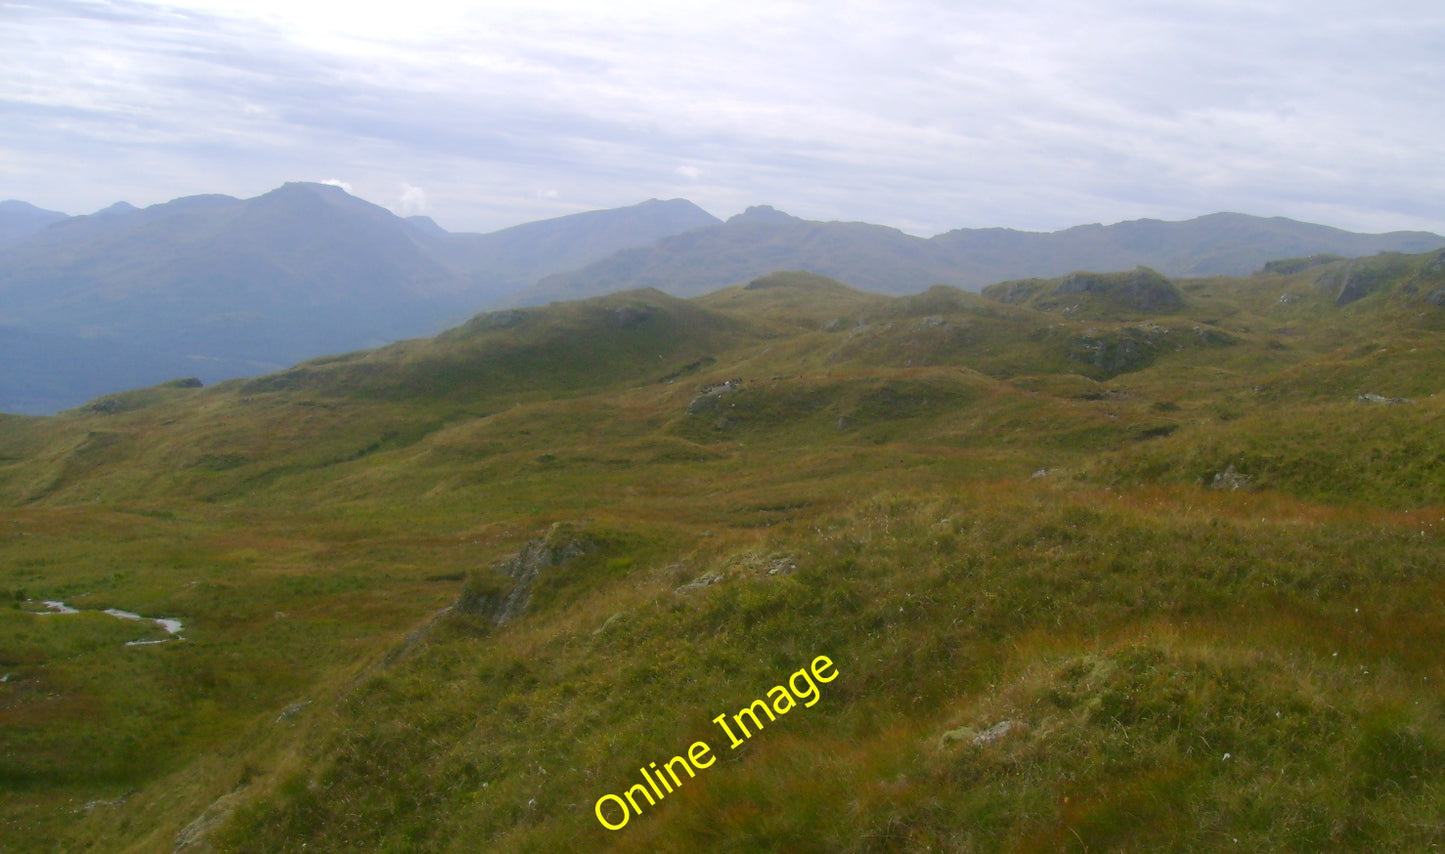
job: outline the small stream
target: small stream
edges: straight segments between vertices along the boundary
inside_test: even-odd
[[[136,621],[147,621],[155,623],[173,637],[161,639],[128,641],[126,646],[153,645],[181,639],[180,634],[183,628],[182,620],[171,618],[148,618],[122,609],[110,608],[101,612],[117,618]],[[32,612],[41,615],[68,614],[82,613],[82,609],[73,608],[62,601],[46,600],[41,602],[48,610],[41,612]]]

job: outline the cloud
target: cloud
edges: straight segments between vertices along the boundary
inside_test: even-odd
[[[91,210],[123,196],[142,203],[194,192],[258,193],[299,176],[345,171],[385,199],[403,187],[398,209],[427,208],[459,227],[486,230],[582,208],[624,205],[651,196],[684,195],[722,215],[764,201],[801,216],[870,220],[925,234],[968,224],[1047,228],[1144,216],[1178,218],[1223,209],[1302,217],[1330,214],[1332,224],[1356,228],[1445,227],[1445,177],[1434,162],[1445,114],[1432,108],[1445,79],[1445,7],[1405,0],[1380,11],[1337,0],[1248,4],[1226,0],[1183,0],[1177,3],[911,0],[620,2],[603,7],[574,0],[412,3],[336,18],[326,6],[301,0],[172,0],[167,6],[132,0],[6,6],[6,49],[0,57],[0,188],[50,208]],[[538,196],[536,188],[566,186],[566,198]],[[409,202],[406,187],[432,187]]]
[[[404,216],[422,215],[428,213],[429,206],[426,194],[422,188],[408,183],[403,182],[400,186],[400,196],[397,204],[396,211],[399,215]]]
[[[343,189],[346,193],[354,195],[353,187],[350,183],[339,179],[329,178],[322,181],[321,183],[326,185],[335,186]]]

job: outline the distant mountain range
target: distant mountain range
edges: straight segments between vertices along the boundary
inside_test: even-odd
[[[188,197],[141,210],[122,204],[90,216],[68,217],[20,203],[6,203],[0,221],[12,237],[0,244],[0,351],[8,356],[0,383],[0,411],[50,413],[118,388],[192,375],[209,382],[273,370],[316,355],[348,351],[439,331],[551,273],[718,220],[686,200],[659,201],[533,223],[485,235],[448,233],[427,218],[403,219],[330,185],[295,183],[246,201],[218,195]]]
[[[1170,276],[1239,275],[1275,259],[1323,253],[1357,257],[1383,251],[1421,252],[1445,246],[1445,237],[1422,232],[1365,235],[1283,219],[1219,213],[1184,222],[1138,221],[1045,233],[967,228],[924,239],[876,224],[806,221],[761,205],[723,222],[687,200],[658,201],[530,223],[488,234],[450,233],[426,217],[401,218],[330,185],[292,183],[253,199],[204,194],[142,209],[121,202],[93,215],[72,217],[15,200],[0,204],[0,412],[50,413],[118,389],[194,375],[207,383],[269,371],[318,355],[350,351],[436,332],[484,308],[581,298],[646,286],[688,297],[783,269],[824,274],[861,289],[894,294],[917,292],[939,283],[975,289],[1001,280],[1062,275],[1075,270],[1118,271],[1144,265]]]
[[[1171,277],[1245,275],[1276,259],[1325,253],[1354,257],[1382,252],[1426,252],[1445,245],[1445,237],[1427,232],[1396,232],[1371,236],[1285,219],[1222,212],[1180,222],[1140,220],[1109,225],[1085,225],[1046,234],[999,228],[954,230],[925,240],[888,227],[859,223],[806,221],[761,205],[733,217],[722,225],[666,237],[650,246],[625,250],[574,271],[549,276],[511,299],[518,304],[537,304],[650,286],[681,296],[694,296],[778,270],[800,270],[831,277],[857,288],[887,294],[916,293],[938,283],[973,289],[1011,279],[1058,276],[1081,270],[1110,273],[1145,265]]]

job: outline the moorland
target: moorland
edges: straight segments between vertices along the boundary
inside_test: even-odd
[[[184,380],[105,396],[51,417],[0,415],[0,848],[14,852],[579,851],[1422,851],[1445,844],[1445,692],[1442,543],[1445,532],[1445,253],[1289,259],[1243,277],[1169,278],[1144,268],[885,297],[807,273],[777,273],[690,299],[647,290],[482,314],[436,337],[310,360],[276,373],[204,386]],[[596,809],[700,741],[716,760],[613,831]],[[715,721],[771,696],[774,709],[734,748]],[[822,655],[835,670],[813,699],[793,676]]]

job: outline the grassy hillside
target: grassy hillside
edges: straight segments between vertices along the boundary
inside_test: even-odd
[[[1172,281],[1149,271],[1009,283],[980,296],[942,287],[904,298],[864,294],[812,274],[782,273],[687,301],[650,291],[482,316],[437,338],[308,362],[277,375],[200,389],[177,384],[114,395],[52,418],[0,417],[0,596],[0,822],[0,847],[17,851],[746,851],[1425,850],[1444,843],[1445,673],[1439,658],[1445,494],[1442,269],[1437,255],[1284,264],[1252,277]],[[106,608],[183,621],[181,631],[104,614]],[[48,599],[80,612],[39,614]]]

